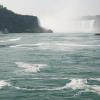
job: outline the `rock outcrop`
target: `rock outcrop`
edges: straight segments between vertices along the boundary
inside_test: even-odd
[[[13,11],[9,10],[5,7],[4,8],[1,4],[0,7],[0,31],[1,31],[5,33],[39,33],[50,32],[50,33],[54,31],[50,30],[49,30],[41,27],[39,23],[39,20],[37,16],[23,15],[14,13]]]

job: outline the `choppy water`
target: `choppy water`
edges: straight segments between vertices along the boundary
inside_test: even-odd
[[[13,34],[1,35],[0,38],[0,100],[100,100],[100,37],[94,36],[93,34],[79,33],[68,34],[68,33],[64,34],[64,33],[59,34],[55,33],[49,34],[43,33],[40,33],[36,34]]]

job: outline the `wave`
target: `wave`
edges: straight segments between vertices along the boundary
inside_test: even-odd
[[[100,78],[90,78],[90,80],[93,80],[100,81]]]
[[[1,40],[0,42],[11,42],[21,40],[21,37],[16,37],[18,38],[13,38],[5,40]]]
[[[72,79],[71,82],[65,85],[64,88],[71,88],[75,90],[78,89],[83,89],[87,86],[84,84],[87,84],[87,80],[85,79]]]
[[[59,91],[63,89],[60,88],[43,88],[39,89],[31,88],[24,88],[15,86],[14,88],[18,90],[27,91]]]
[[[92,80],[92,78],[90,79],[77,79],[79,78],[75,79],[62,78],[62,79],[66,79],[70,81],[71,82],[66,83],[66,85],[61,87],[57,87],[45,88],[46,87],[42,88],[38,89],[40,88],[36,89],[37,88],[31,88],[23,87],[25,88],[18,86],[11,86],[18,90],[27,91],[58,91],[65,90],[66,92],[66,89],[71,89],[75,91],[76,90],[78,90],[76,94],[73,96],[79,95],[84,92],[92,92],[97,94],[100,95],[100,86],[98,85],[89,85],[88,80]],[[34,79],[44,79],[42,78],[31,78]],[[60,79],[58,78],[49,78],[52,79]],[[96,82],[98,80],[97,78]]]
[[[34,78],[16,78],[16,80],[68,80],[68,78],[61,78],[57,77],[59,78],[55,77],[50,77],[40,78],[36,77]],[[9,81],[11,81],[15,80],[15,78],[10,78]],[[47,66],[47,65],[46,64],[46,66]]]
[[[14,87],[15,89],[17,89],[17,90],[23,90],[23,91],[60,91],[60,90],[64,90],[72,87],[69,87],[65,85],[65,86],[62,87],[54,87],[54,88],[51,87],[51,88],[40,88],[40,89],[35,89],[35,88],[26,88],[26,87],[23,88],[23,87],[19,87],[19,86],[11,86]],[[74,88],[74,91],[75,89],[79,89],[78,85],[77,88]],[[70,83],[69,83],[70,84]],[[71,84],[72,84],[72,83]],[[76,86],[75,86],[76,87]]]
[[[100,95],[100,86],[98,85],[90,85],[88,84],[88,80],[94,80],[93,78],[89,79],[71,79],[70,83],[68,83],[63,87],[60,89],[69,89],[78,90],[76,89],[81,90],[82,90],[83,93],[83,89],[84,91],[85,92],[92,92],[96,93]],[[94,79],[97,81],[98,81],[98,77],[97,79]],[[79,91],[79,95],[81,92],[81,91]],[[100,80],[99,79],[99,81],[100,81]]]
[[[35,44],[22,44],[10,46],[10,47],[15,48],[30,48],[35,47],[39,47],[43,45],[42,43],[39,43]]]
[[[45,67],[46,66],[48,65],[44,64],[32,64],[21,62],[15,62],[15,64],[19,67],[23,68],[24,70],[24,72],[39,72],[41,68]]]
[[[11,86],[10,85],[6,80],[0,80],[0,89],[1,89],[7,86]]]
[[[7,40],[9,41],[16,41],[21,40],[21,37],[17,37],[19,38],[9,39]]]
[[[60,50],[64,50],[69,48],[69,49],[73,47],[75,48],[76,47],[100,47],[100,45],[94,45],[90,44],[92,45],[84,44],[70,43],[56,43],[52,42],[54,43],[43,43],[29,44],[22,44],[10,46],[10,47],[17,48],[32,48],[43,49],[47,49]]]

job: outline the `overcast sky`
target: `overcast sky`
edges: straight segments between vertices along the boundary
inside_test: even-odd
[[[25,14],[34,15],[38,16],[42,25],[46,27],[50,28],[58,32],[62,32],[61,31],[65,32],[69,29],[66,27],[70,26],[69,27],[71,26],[73,22],[69,22],[69,19],[72,19],[76,17],[76,16],[89,15],[96,15],[100,14],[100,0],[0,0],[0,4],[2,4],[7,7],[7,8],[16,12],[16,13]]]

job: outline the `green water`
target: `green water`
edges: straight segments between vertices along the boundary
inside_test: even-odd
[[[36,33],[32,34],[11,34],[1,35],[0,38],[0,100],[100,100],[100,37],[89,33],[58,33],[42,33],[34,34]]]

